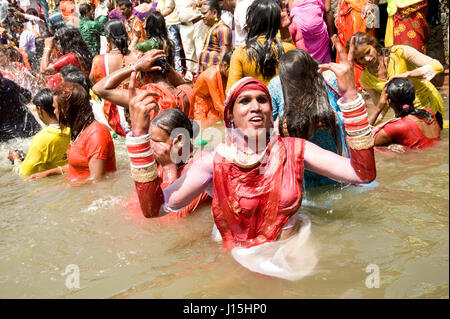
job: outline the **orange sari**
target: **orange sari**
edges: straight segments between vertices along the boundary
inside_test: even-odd
[[[225,96],[225,88],[222,81],[222,77],[218,65],[215,65],[202,72],[195,83],[194,88],[195,102],[193,110],[190,114],[196,121],[200,121],[202,127],[207,126],[219,120],[223,119],[223,115]]]
[[[348,40],[357,32],[364,32],[369,34],[375,37],[375,29],[367,29],[365,21],[361,16],[362,11],[366,3],[366,0],[342,0],[339,9],[337,18],[335,23],[338,31],[338,37],[341,44],[345,49]],[[358,64],[354,63],[355,82],[357,90],[364,89],[360,80],[361,75],[364,68]],[[339,62],[339,58],[337,56],[335,61]]]

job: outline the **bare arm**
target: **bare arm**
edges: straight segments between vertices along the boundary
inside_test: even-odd
[[[130,77],[130,75],[134,72],[146,71],[160,69],[159,67],[152,68],[153,63],[158,59],[165,56],[163,50],[152,50],[148,52],[134,64],[124,67],[113,72],[108,76],[101,80],[93,86],[93,92],[100,97],[118,105],[128,108],[129,102],[128,90],[117,88],[123,81]]]
[[[325,21],[327,25],[329,35],[335,34],[334,33],[334,21],[333,12],[331,6],[331,0],[325,0],[325,10],[324,15]]]
[[[365,183],[374,180],[376,176],[375,163],[373,153],[373,149],[362,150],[356,151],[359,153],[364,152],[362,160],[355,158],[355,151],[351,148],[352,155],[351,159],[347,158],[323,149],[311,142],[305,141],[305,149],[304,156],[305,168],[311,171],[337,181],[351,183]]]
[[[101,159],[91,158],[89,162],[90,180],[97,180],[104,176],[106,172],[106,162],[108,161]]]

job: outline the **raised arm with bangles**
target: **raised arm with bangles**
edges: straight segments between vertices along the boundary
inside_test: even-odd
[[[161,181],[155,173],[156,168],[155,161],[150,154],[139,166],[132,165],[132,174],[134,178],[142,209],[148,217],[156,217],[182,209],[203,191],[213,196],[212,210],[215,223],[223,239],[223,246],[230,249],[238,246],[249,247],[276,240],[282,236],[283,228],[290,220],[295,221],[296,213],[301,205],[303,170],[307,169],[339,181],[354,183],[366,183],[375,179],[376,171],[372,139],[364,100],[355,90],[352,62],[354,49],[352,44],[348,57],[335,35],[332,39],[341,58],[339,63],[322,64],[319,71],[332,70],[336,75],[342,98],[339,102],[344,114],[345,124],[351,151],[351,159],[337,155],[300,138],[283,138],[271,134],[273,126],[271,100],[266,86],[258,80],[251,78],[243,78],[231,88],[225,101],[224,120],[227,127],[227,142],[218,146],[214,153],[205,154],[190,167],[185,174],[164,190],[161,187]],[[127,142],[135,144],[145,144],[149,138],[149,113],[159,108],[151,92],[141,92],[136,96],[134,88],[130,88],[130,109],[132,132],[127,137]]]

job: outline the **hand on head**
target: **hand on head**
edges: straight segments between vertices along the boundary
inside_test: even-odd
[[[331,39],[339,57],[341,63],[333,63],[323,64],[319,65],[319,74],[326,70],[330,70],[335,73],[337,80],[338,88],[341,93],[343,97],[345,102],[351,101],[357,97],[357,93],[355,85],[354,74],[353,56],[354,54],[354,38],[352,37],[349,51],[348,55],[339,41],[337,35],[333,35]]]
[[[165,54],[164,50],[159,50],[153,49],[149,51],[148,51],[137,61],[135,65],[136,71],[145,72],[149,72],[162,70],[160,66],[153,66],[153,65],[157,60],[161,58],[165,58]]]

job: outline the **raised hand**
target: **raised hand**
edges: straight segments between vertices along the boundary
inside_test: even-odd
[[[357,94],[354,77],[354,67],[353,63],[354,49],[354,39],[352,36],[350,47],[348,55],[345,50],[342,46],[337,36],[338,35],[333,35],[331,39],[333,44],[340,59],[340,63],[333,63],[323,64],[319,65],[319,74],[326,70],[330,70],[336,74],[338,88],[342,95],[345,103],[356,99]]]
[[[157,50],[153,49],[153,50],[148,51],[137,61],[135,65],[136,71],[141,72],[150,72],[154,71],[161,70],[161,67],[158,66],[154,67],[153,65],[157,60],[161,58],[165,58],[165,54],[164,50]]]
[[[159,96],[159,94],[148,90],[140,90],[138,93],[135,86],[137,73],[133,72],[130,77],[129,89],[129,108],[132,131],[134,136],[140,136],[148,134],[149,130],[150,120],[150,115],[152,111],[157,112],[159,111],[159,106],[155,98]]]

